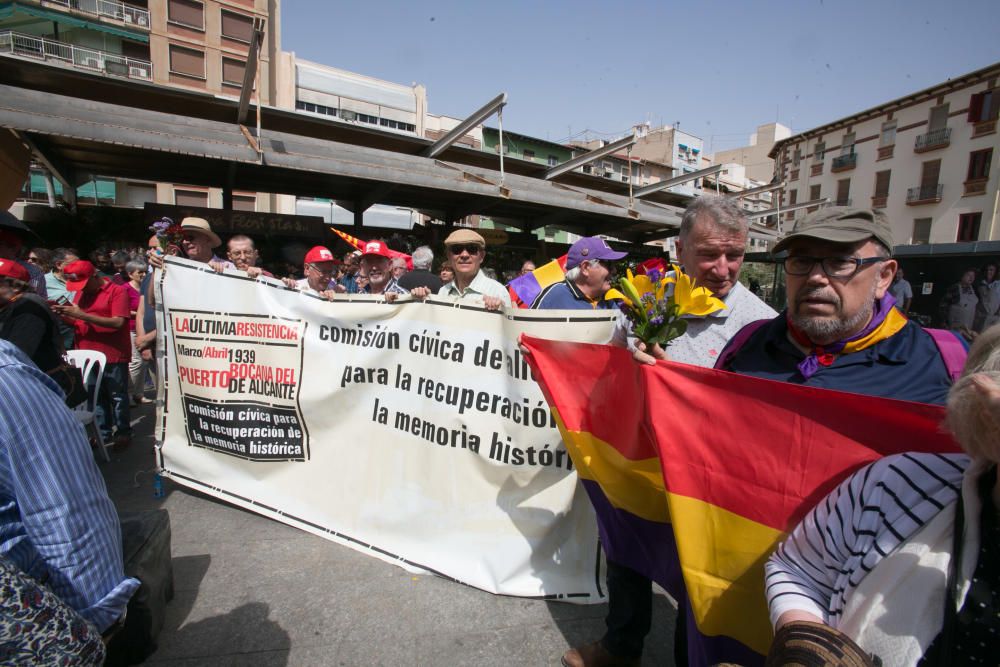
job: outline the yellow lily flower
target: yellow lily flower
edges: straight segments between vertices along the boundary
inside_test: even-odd
[[[678,315],[684,315],[689,314],[697,316],[704,316],[725,308],[725,303],[713,296],[711,291],[703,287],[696,287],[693,280],[675,267],[675,284],[673,299],[678,308]]]
[[[604,300],[608,300],[619,299],[623,301],[631,307],[635,304],[624,294],[618,290],[614,288],[612,288],[605,293]]]
[[[648,293],[653,293],[655,288],[653,283],[647,275],[639,274],[629,280],[639,295],[642,296]]]

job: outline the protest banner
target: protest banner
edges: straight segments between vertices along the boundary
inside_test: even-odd
[[[599,550],[594,513],[560,438],[556,423],[516,343],[521,333],[558,340],[601,342],[609,340],[615,312],[487,311],[480,305],[434,297],[423,303],[404,297],[391,305],[379,297],[339,295],[332,302],[291,289],[272,279],[251,280],[235,272],[218,275],[202,264],[169,257],[157,286],[161,321],[159,347],[164,378],[159,417],[158,458],[163,474],[184,485],[404,567],[426,570],[494,593],[591,603],[604,599],[598,576]]]

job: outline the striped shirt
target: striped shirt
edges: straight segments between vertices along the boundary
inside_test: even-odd
[[[799,610],[813,614],[836,629],[847,600],[861,581],[880,561],[913,536],[947,506],[956,502],[962,486],[962,474],[970,462],[967,456],[955,454],[906,453],[883,458],[860,469],[843,482],[811,511],[777,549],[766,564],[765,588],[772,624],[786,611]]]
[[[63,402],[62,392],[51,378],[42,373],[21,351],[6,341],[0,341],[0,551],[24,572],[48,585],[60,598],[103,632],[121,616],[139,581],[124,575],[122,540],[117,512],[109,497],[82,426]]]

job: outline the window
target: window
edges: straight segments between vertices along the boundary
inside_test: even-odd
[[[533,160],[535,156],[535,152],[533,150],[525,149],[522,152],[523,158],[526,160]]]
[[[251,17],[225,10],[221,10],[221,33],[223,37],[247,43],[251,41],[253,30],[253,18]]]
[[[837,192],[836,205],[843,206],[850,205],[850,179],[838,180],[837,187]]]
[[[204,8],[203,3],[195,0],[168,0],[168,21],[201,30],[204,30]]]
[[[789,196],[788,205],[791,206],[795,205],[797,202],[798,190],[794,189],[789,191]]]
[[[996,89],[992,89],[976,94],[972,95],[969,107],[968,120],[971,122],[982,122],[996,119],[1000,113],[1000,95]]]
[[[988,149],[971,152],[970,156],[967,180],[972,181],[972,180],[987,179],[989,176],[989,172],[993,149]]]
[[[941,160],[935,160],[922,163],[921,189],[930,188],[936,188],[939,183]]]
[[[559,162],[558,157],[554,155],[548,155],[547,162],[548,166],[554,166],[558,164]]]
[[[337,116],[339,111],[335,108],[323,105],[306,102],[301,100],[296,100],[296,109],[316,113],[332,116]]]
[[[929,118],[928,133],[944,129],[947,125],[949,106],[948,104],[944,104],[931,108]]]
[[[382,126],[411,132],[415,132],[415,125],[384,118],[379,118],[379,124]]]
[[[174,45],[170,45],[169,50],[169,65],[170,71],[176,73],[201,79],[205,79],[205,57],[203,52]]]
[[[222,79],[223,83],[233,85],[242,86],[246,64],[245,62],[224,57],[222,60]]]
[[[176,189],[174,191],[175,205],[179,206],[194,207],[208,207],[208,193],[203,191],[195,191]]]
[[[875,198],[884,198],[888,196],[889,192],[891,170],[876,172],[875,178],[874,195]]]
[[[914,220],[913,229],[911,240],[911,244],[928,244],[930,241],[930,235],[932,222],[932,218],[920,218]]]
[[[822,162],[825,157],[825,142],[819,141],[815,144],[814,151],[814,161],[818,162]]]
[[[242,211],[248,211],[252,212],[256,210],[256,195],[233,195],[232,208],[233,210]]]
[[[583,173],[588,174],[592,174],[593,170],[591,165],[587,164],[589,165],[583,165],[582,169]]]
[[[884,147],[891,146],[895,144],[896,137],[897,121],[890,121],[882,124],[879,147]]]
[[[959,224],[957,238],[957,242],[970,242],[979,240],[979,232],[982,214],[979,212],[962,214],[959,217]]]
[[[802,157],[802,152],[800,147],[796,147],[793,154],[792,162],[793,166],[798,167],[801,161]]]
[[[854,153],[856,135],[853,133],[846,133],[843,138],[841,148],[841,156],[853,155]]]
[[[821,186],[822,185],[819,184],[810,186],[810,196],[809,201],[815,201],[821,198],[821,194]]]

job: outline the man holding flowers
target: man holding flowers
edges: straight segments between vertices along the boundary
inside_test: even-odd
[[[666,275],[659,275],[654,271],[619,281],[620,289],[609,290],[606,299],[622,298],[623,314],[615,329],[612,343],[634,349],[637,360],[651,364],[658,358],[712,368],[729,339],[750,322],[773,318],[778,314],[737,281],[743,261],[748,234],[748,220],[736,201],[706,194],[694,200],[684,212],[676,245],[681,269]],[[607,569],[608,601],[607,632],[601,640],[567,651],[561,662],[570,667],[586,667],[640,664],[644,640],[650,629],[652,609],[652,582],[642,574],[609,560]],[[675,634],[675,664],[686,664],[685,632],[679,627]],[[683,607],[677,611],[680,625],[685,613]]]

